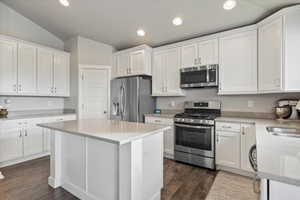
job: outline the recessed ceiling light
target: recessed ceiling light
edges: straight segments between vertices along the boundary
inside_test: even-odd
[[[70,4],[68,0],[59,0],[59,1],[63,6],[68,7]]]
[[[223,5],[223,8],[226,10],[230,10],[234,8],[235,6],[236,8],[236,4],[237,4],[235,0],[226,0]]]
[[[175,17],[177,18],[174,18],[172,22],[173,22],[173,25],[177,26],[182,25],[183,21],[180,17]]]
[[[145,31],[141,29],[137,30],[137,35],[143,37],[141,36],[145,36]]]

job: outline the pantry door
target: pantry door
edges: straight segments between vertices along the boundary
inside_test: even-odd
[[[86,67],[80,70],[80,79],[79,102],[79,119],[108,119],[110,115],[109,112],[110,105],[109,101],[110,97],[110,79],[111,73],[109,68],[105,67]]]

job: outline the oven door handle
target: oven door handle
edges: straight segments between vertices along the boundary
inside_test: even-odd
[[[178,124],[175,123],[175,126],[179,127],[188,128],[203,129],[211,129],[214,127],[200,126],[194,126],[190,125]]]

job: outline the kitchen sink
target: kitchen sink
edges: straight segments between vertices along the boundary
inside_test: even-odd
[[[294,137],[300,138],[300,128],[286,127],[268,127],[266,128],[269,133],[273,135],[279,136]]]

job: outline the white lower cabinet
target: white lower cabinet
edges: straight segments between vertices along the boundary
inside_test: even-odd
[[[11,121],[6,123],[0,124],[0,162],[21,158],[23,155],[23,147],[22,142],[23,144],[22,132],[21,128],[18,125],[18,121]]]
[[[75,120],[77,116],[73,115],[67,115],[67,116],[43,118],[30,119],[16,120],[9,120],[0,122],[0,166],[7,166],[11,164],[17,163],[37,157],[47,155],[50,151],[50,130],[42,128],[37,126],[37,124],[42,123],[58,122],[60,121]]]
[[[240,168],[240,137],[239,133],[235,132],[227,132],[223,131],[221,132],[217,132],[216,151],[216,164],[219,165],[235,168]]]
[[[251,148],[256,142],[255,135],[255,125],[253,124],[232,123],[228,122],[216,122],[216,164],[220,166],[232,168],[239,169],[244,171],[253,172],[249,159],[248,155]]]
[[[24,152],[24,156],[29,156],[43,152],[43,128],[36,126],[36,124],[42,123],[42,121],[38,119],[33,119],[35,120],[30,120],[30,122],[26,121],[23,123],[27,123],[24,125],[23,132],[23,140]]]
[[[174,159],[174,125],[173,118],[169,118],[151,117],[146,117],[145,119],[145,123],[158,124],[162,125],[171,126],[171,129],[168,130],[164,132],[164,156],[167,158]]]

